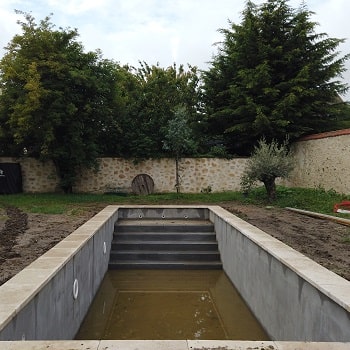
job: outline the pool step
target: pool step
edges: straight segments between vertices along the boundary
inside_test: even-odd
[[[207,220],[183,220],[173,219],[153,220],[141,219],[143,220],[126,219],[116,222],[114,236],[111,249],[109,267],[111,269],[222,269],[219,251],[213,224]]]

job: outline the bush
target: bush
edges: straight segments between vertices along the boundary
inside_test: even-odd
[[[248,193],[251,188],[257,181],[262,181],[267,192],[268,197],[270,201],[274,200],[276,195],[276,186],[275,181],[277,177],[284,178],[288,177],[294,166],[294,161],[288,147],[288,139],[280,146],[274,139],[269,145],[265,139],[261,139],[255,148],[249,160],[246,168],[241,179],[241,187],[244,193]]]

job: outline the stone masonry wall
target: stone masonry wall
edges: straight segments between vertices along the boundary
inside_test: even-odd
[[[91,170],[83,172],[75,185],[74,192],[104,193],[105,192],[131,192],[131,184],[134,177],[140,174],[147,174],[154,180],[154,192],[158,193],[175,192],[175,163],[174,159],[156,159],[143,161],[135,164],[132,160],[128,160],[120,158],[101,158],[99,171],[97,173]],[[240,188],[240,178],[245,166],[247,159],[242,158],[229,160],[210,158],[185,158],[180,161],[180,172],[181,192],[188,193],[196,193],[209,187],[215,192],[237,190]],[[49,162],[43,164],[36,160],[31,158],[20,159],[0,157],[0,163],[9,162],[20,162],[22,171],[23,191],[28,193],[49,192],[54,192],[59,190],[58,185],[59,180],[56,174],[53,164]]]
[[[292,187],[297,187],[312,188],[321,187],[327,190],[334,190],[339,193],[350,194],[350,129],[345,129],[337,131],[317,134],[304,137],[293,145],[293,151],[295,155],[296,166],[290,177],[289,181],[285,183]]]
[[[83,174],[77,184],[76,191],[81,192],[92,192],[121,191],[131,192],[131,184],[134,177],[140,174],[147,174],[154,180],[154,190],[156,193],[175,192],[175,163],[174,159],[160,159],[148,160],[135,164],[132,160],[128,160],[117,158],[102,158],[100,162],[100,169],[98,173],[90,171]],[[196,193],[211,186],[212,191],[218,192],[228,190],[238,190],[240,186],[240,178],[245,166],[247,159],[235,159],[229,160],[209,158],[185,158],[180,161],[180,176],[181,192],[188,193]]]
[[[279,181],[279,183],[293,187],[301,187],[312,188],[321,187],[327,190],[332,189],[340,193],[350,194],[350,129],[313,135],[304,138],[292,145],[296,161],[296,167],[287,181]],[[112,191],[131,192],[131,182],[137,174],[148,174],[154,181],[154,189],[155,193],[175,192],[175,161],[171,159],[161,159],[147,160],[136,164],[131,160],[117,158],[100,158],[100,170],[96,173],[92,171],[86,171],[82,173],[74,189],[75,192],[102,193]],[[180,163],[180,173],[181,193],[197,193],[210,187],[213,192],[240,190],[240,179],[247,162],[246,158],[225,159],[207,158],[183,158]],[[0,163],[9,162],[20,162],[21,166],[23,183],[23,192],[31,193],[59,191],[58,179],[52,162],[42,163],[30,158],[17,159],[0,157]]]
[[[39,161],[32,158],[23,158],[19,159],[6,157],[0,157],[0,163],[6,163],[19,162],[21,166],[22,178],[22,184],[23,192],[28,193],[36,193],[55,192],[60,189],[58,189],[58,184],[59,180],[57,176],[55,168],[52,162],[43,163]]]

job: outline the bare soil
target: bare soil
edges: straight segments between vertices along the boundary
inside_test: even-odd
[[[279,208],[271,208],[237,204],[236,202],[226,202],[221,204],[222,207],[302,253],[323,266],[350,281],[350,227],[339,224],[332,221],[310,217]],[[13,207],[0,210],[0,285],[5,282],[69,234],[102,209],[103,205],[84,208],[78,212],[74,212],[63,215],[51,215],[27,213]]]

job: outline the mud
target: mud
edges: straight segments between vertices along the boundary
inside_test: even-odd
[[[350,281],[350,227],[326,220],[314,218],[279,208],[254,206],[250,205],[241,205],[234,202],[224,202],[221,206],[250,223],[302,253],[328,269]],[[0,209],[0,284],[2,284],[60,241],[102,209],[103,205],[81,208],[81,210],[62,215],[35,214],[21,211],[17,208],[10,208]]]

